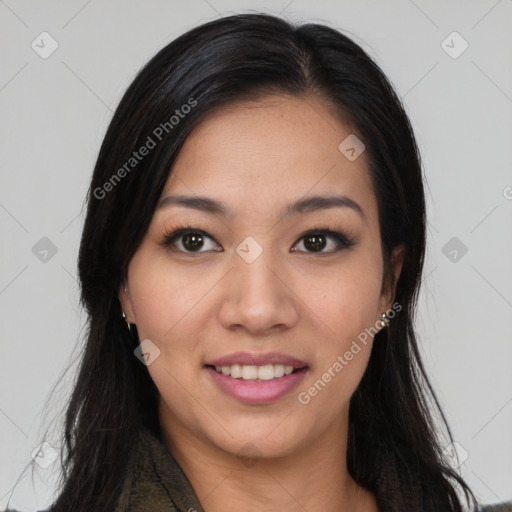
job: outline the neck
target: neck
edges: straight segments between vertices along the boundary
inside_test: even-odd
[[[164,444],[177,461],[189,480],[205,512],[224,512],[227,508],[251,511],[262,510],[273,512],[285,510],[306,510],[310,512],[330,511],[343,512],[378,512],[374,495],[358,485],[348,472],[346,462],[346,435],[348,422],[344,421],[343,426],[333,425],[332,430],[314,443],[309,443],[289,455],[273,458],[244,457],[236,454],[229,453],[191,435],[187,429],[179,427],[176,422],[170,422],[161,417]],[[180,440],[178,445],[174,439]]]

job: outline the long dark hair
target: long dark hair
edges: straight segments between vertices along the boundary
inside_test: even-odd
[[[55,512],[120,510],[119,498],[138,445],[138,432],[142,425],[159,434],[157,390],[145,366],[132,354],[138,338],[129,334],[121,314],[118,291],[126,277],[128,265],[148,227],[167,178],[186,138],[207,113],[232,101],[255,98],[271,93],[322,98],[342,120],[347,121],[365,144],[377,199],[384,261],[389,280],[390,252],[401,243],[406,247],[403,268],[396,285],[395,301],[403,307],[387,328],[376,335],[368,367],[349,405],[348,470],[358,483],[376,494],[381,511],[460,511],[463,501],[476,503],[470,489],[442,458],[442,448],[434,423],[438,418],[451,441],[449,428],[423,368],[413,328],[413,322],[424,259],[426,222],[421,159],[409,121],[396,92],[375,62],[357,44],[334,29],[318,24],[295,25],[271,15],[249,14],[226,17],[199,26],[170,43],[145,65],[121,99],[102,144],[89,189],[87,213],[79,253],[79,274],[82,302],[88,314],[88,329],[79,372],[66,412],[60,495],[54,505]],[[133,151],[152,146],[145,156],[135,159]]]

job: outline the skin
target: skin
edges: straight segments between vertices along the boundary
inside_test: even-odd
[[[346,448],[349,401],[366,368],[372,345],[372,339],[306,406],[300,403],[297,395],[312,386],[351,345],[361,331],[375,325],[381,313],[392,308],[394,291],[385,285],[377,205],[365,154],[350,162],[337,148],[353,130],[332,116],[332,108],[316,97],[268,96],[257,101],[235,103],[209,114],[188,138],[170,174],[161,198],[176,194],[208,196],[226,204],[234,213],[231,218],[173,204],[156,210],[147,233],[131,261],[126,282],[118,294],[128,321],[137,324],[140,340],[150,339],[161,353],[147,368],[161,395],[159,413],[165,444],[187,475],[206,512],[224,511],[228,502],[233,510],[377,511],[374,495],[357,485],[346,469]],[[204,367],[207,362],[238,351],[256,353],[278,351],[307,362],[309,369],[300,386],[273,404],[245,405],[219,389]],[[363,215],[348,206],[305,212],[279,221],[279,214],[286,205],[306,196],[345,195],[360,205]],[[188,224],[209,234],[199,252],[186,252],[180,237],[168,248],[159,244],[169,231]],[[318,254],[301,234],[322,227],[343,233],[356,244],[336,251],[338,242],[326,234],[326,244]],[[234,250],[249,235],[264,249],[261,255],[250,264]],[[392,254],[392,271],[398,280],[403,253],[400,247]]]

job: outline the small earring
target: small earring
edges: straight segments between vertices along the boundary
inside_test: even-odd
[[[132,324],[126,320],[126,316],[124,312],[124,310],[122,310],[122,317],[125,319],[127,326],[128,329],[131,335],[131,332],[132,334],[131,327]],[[124,286],[124,292],[127,293],[127,288],[128,287]]]
[[[124,312],[125,311],[122,311],[122,315],[126,322],[127,326],[127,327],[131,334],[131,326],[132,324],[126,320],[126,316]]]
[[[380,324],[382,328],[388,327],[389,325],[389,319],[386,313],[382,313],[380,316]]]

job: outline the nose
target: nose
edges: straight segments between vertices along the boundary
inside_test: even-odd
[[[294,291],[296,284],[285,268],[286,263],[283,259],[271,258],[269,253],[265,250],[256,260],[249,263],[236,253],[233,254],[233,267],[226,277],[227,281],[224,290],[223,300],[219,313],[220,322],[226,329],[233,330],[240,329],[249,332],[254,335],[262,335],[277,330],[293,327],[298,322],[300,302],[297,295]]]

